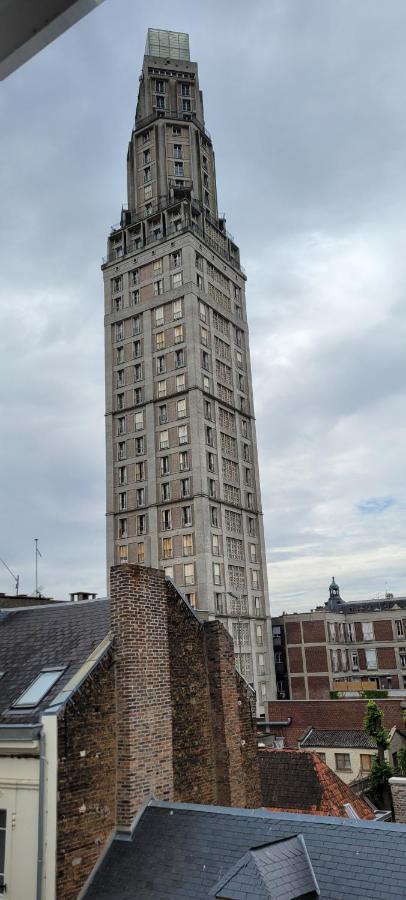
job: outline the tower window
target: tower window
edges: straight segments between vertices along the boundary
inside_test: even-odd
[[[192,523],[192,517],[191,506],[186,506],[182,507],[182,525],[183,527],[190,526]]]
[[[190,479],[188,478],[183,478],[185,479],[181,479],[180,487],[181,489],[180,493],[182,498],[190,496]]]

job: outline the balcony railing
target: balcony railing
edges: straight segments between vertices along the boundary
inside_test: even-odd
[[[227,263],[240,272],[245,276],[245,270],[238,260],[231,256],[226,249],[221,247],[207,235],[201,227],[193,221],[175,226],[169,226],[166,230],[165,234],[161,232],[158,237],[153,234],[147,236],[146,240],[137,245],[137,239],[127,243],[126,249],[120,248],[119,250],[111,249],[108,255],[102,258],[102,265],[130,254],[138,252],[148,245],[157,241],[164,240],[176,232],[181,233],[187,231],[191,231],[196,233],[217,253],[225,259]],[[161,204],[157,204],[162,210],[169,208],[172,204],[166,201]],[[145,213],[140,218],[145,219]],[[153,215],[153,210],[150,214]]]
[[[198,128],[211,142],[211,136],[209,132],[201,122],[197,119],[195,111],[184,111],[176,109],[156,109],[156,111],[150,115],[141,119],[135,119],[135,131],[141,129],[151,124],[158,119],[169,119],[178,122],[190,122],[198,127]]]

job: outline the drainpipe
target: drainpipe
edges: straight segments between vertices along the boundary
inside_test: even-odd
[[[41,725],[40,742],[40,758],[39,781],[38,814],[38,839],[37,862],[37,877],[36,900],[42,900],[43,857],[44,853],[44,804],[45,782],[45,734]]]

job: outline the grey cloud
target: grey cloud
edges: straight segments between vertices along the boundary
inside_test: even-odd
[[[401,0],[328,3],[323,0],[258,0],[248,8],[244,0],[173,1],[170,12],[155,0],[146,8],[127,0],[108,0],[97,10],[3,83],[0,111],[3,123],[0,156],[2,299],[0,311],[1,420],[0,453],[0,554],[23,574],[23,589],[33,588],[33,536],[41,536],[44,552],[42,575],[46,588],[60,596],[76,586],[104,591],[104,491],[102,283],[99,267],[109,226],[117,221],[126,192],[125,155],[132,124],[146,29],[150,25],[190,31],[193,57],[199,61],[207,124],[215,142],[219,200],[248,270],[248,295],[264,510],[273,604],[277,610],[293,600],[303,608],[323,600],[333,570],[346,597],[367,596],[387,584],[400,593],[406,572],[401,551],[406,521],[402,466],[406,448],[404,429],[404,283],[405,131],[403,110],[405,5]],[[378,516],[365,516],[356,508],[369,498],[395,496],[397,502]]]

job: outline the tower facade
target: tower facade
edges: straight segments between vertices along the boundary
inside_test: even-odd
[[[164,570],[202,615],[220,617],[233,636],[238,669],[256,687],[259,712],[274,694],[274,672],[245,297],[245,277],[238,248],[218,214],[214,150],[204,123],[203,100],[199,86],[197,64],[190,60],[188,34],[149,29],[133,129],[127,155],[128,205],[122,210],[120,224],[112,229],[103,266],[105,302],[107,486],[107,567],[122,562],[144,563]]]

